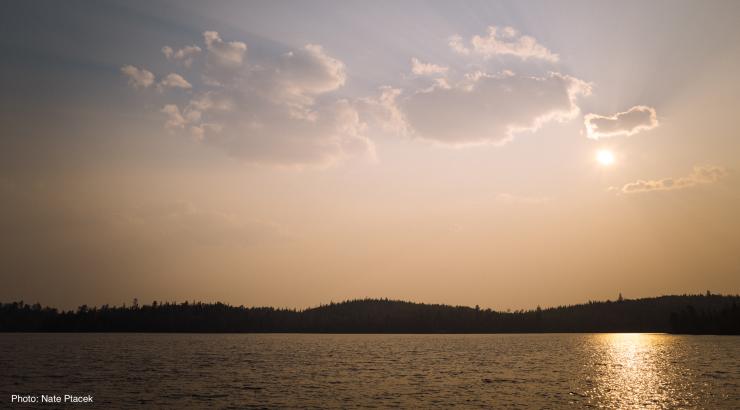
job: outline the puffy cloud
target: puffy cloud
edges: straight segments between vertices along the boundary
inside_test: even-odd
[[[545,47],[537,42],[535,38],[527,35],[521,35],[518,31],[511,27],[505,27],[489,26],[487,35],[483,36],[477,35],[473,36],[470,42],[470,46],[466,45],[461,36],[457,35],[450,37],[448,43],[452,50],[460,54],[467,55],[479,55],[486,59],[491,57],[505,55],[517,57],[523,60],[532,59],[539,59],[551,62],[558,62],[559,56],[553,53]]]
[[[412,64],[412,73],[416,75],[433,75],[444,74],[448,72],[448,67],[445,67],[434,64],[428,63],[422,63],[418,58],[412,58],[411,62]]]
[[[576,97],[590,94],[590,85],[573,77],[554,73],[542,77],[522,76],[507,72],[497,75],[476,72],[468,75],[461,82],[451,85],[446,82],[440,82],[429,88],[415,91],[405,97],[386,102],[386,106],[394,104],[393,108],[400,112],[412,134],[420,138],[455,146],[471,144],[503,144],[511,140],[516,133],[535,130],[548,121],[565,121],[579,114]]]
[[[345,66],[341,61],[328,55],[320,45],[310,44],[268,60],[252,63],[246,59],[247,44],[236,41],[226,42],[216,31],[204,32],[205,54],[189,56],[204,59],[205,64],[193,65],[202,69],[203,84],[195,87],[177,74],[170,74],[161,81],[160,87],[194,88],[191,96],[183,100],[181,95],[172,97],[160,110],[166,116],[165,127],[168,131],[186,134],[201,142],[220,147],[233,157],[252,163],[266,163],[290,166],[313,165],[325,166],[354,155],[374,155],[374,145],[363,135],[366,127],[354,105],[349,101],[332,97],[331,93],[343,86],[346,81]],[[167,58],[175,59],[178,52],[166,47],[162,50]]]
[[[689,188],[702,184],[715,183],[728,174],[728,172],[725,168],[705,165],[706,166],[695,166],[692,171],[688,176],[676,178],[668,178],[657,180],[640,180],[625,184],[622,188],[612,187],[609,189],[626,194],[641,193],[655,191],[662,191],[675,190]]]
[[[196,109],[197,100],[192,101],[180,116],[184,119],[183,127],[188,128],[195,137],[222,148],[234,157],[250,162],[289,165],[300,165],[307,164],[328,165],[347,156],[373,153],[372,143],[363,135],[364,127],[356,110],[345,99],[319,107],[314,107],[304,116],[286,107],[278,106],[253,95],[241,96],[235,94],[228,97],[231,101],[229,109],[221,109],[211,106],[201,112]],[[176,124],[179,117],[171,116],[171,123]]]
[[[557,73],[537,75],[518,75],[508,70],[495,74],[479,71],[448,76],[449,68],[412,58],[413,74],[434,76],[427,82],[412,81],[408,87],[382,87],[379,96],[347,100],[332,96],[347,80],[345,65],[316,44],[309,44],[273,58],[247,57],[247,44],[237,41],[225,41],[216,31],[205,31],[203,53],[180,53],[167,46],[163,50],[164,56],[176,61],[186,57],[203,60],[204,64],[195,64],[203,81],[195,86],[175,73],[165,77],[158,86],[193,89],[187,98],[182,94],[171,96],[161,109],[166,118],[164,127],[172,132],[184,133],[203,143],[216,145],[238,159],[254,163],[269,163],[286,165],[329,164],[352,155],[374,155],[373,143],[365,136],[368,126],[380,126],[381,131],[423,139],[451,146],[478,144],[504,144],[520,132],[536,130],[546,122],[569,120],[579,113],[577,98],[590,94],[590,84],[573,77]],[[524,59],[535,58],[552,59],[554,55],[527,36],[520,36],[514,29],[492,27],[488,37],[473,37],[469,51],[487,56],[497,54],[512,54]]]
[[[241,66],[246,55],[247,47],[245,43],[237,41],[227,42],[222,40],[218,32],[214,31],[206,31],[203,34],[208,56],[208,63],[212,68],[219,69],[233,69]]]
[[[378,125],[382,131],[424,139],[451,146],[482,144],[501,145],[511,140],[517,133],[536,130],[549,121],[564,121],[572,119],[580,113],[577,101],[580,96],[591,95],[591,84],[574,77],[554,72],[539,74],[519,75],[510,70],[503,70],[497,73],[486,72],[484,65],[477,71],[463,73],[451,72],[447,67],[411,58],[412,74],[435,77],[425,83],[414,81],[404,87],[382,87],[379,96],[361,99],[358,105],[371,125]],[[481,56],[485,59],[498,55],[511,55],[523,60],[540,59],[554,62],[559,58],[531,37],[522,35],[510,27],[499,28],[491,26],[487,36],[475,36],[467,43],[458,34],[449,39],[449,46],[459,54]]]
[[[186,67],[190,67],[194,59],[202,50],[201,48],[195,45],[190,45],[192,46],[187,46],[176,51],[169,46],[165,46],[161,49],[166,58],[169,60],[180,62]]]
[[[192,85],[180,75],[175,73],[169,73],[165,78],[160,81],[159,86],[163,88],[172,88],[191,89]]]
[[[641,106],[635,106],[624,112],[620,112],[610,116],[604,116],[590,113],[584,116],[585,125],[588,138],[594,139],[598,139],[617,136],[631,136],[641,131],[653,129],[659,125],[655,109],[647,106],[639,105]]]
[[[127,65],[121,68],[121,73],[128,77],[130,85],[136,88],[147,88],[153,84],[155,80],[154,74],[149,71],[145,69],[140,69],[132,65]]]
[[[344,85],[346,80],[345,66],[342,62],[326,54],[320,45],[308,44],[304,48],[286,53],[282,55],[273,70],[262,73],[260,82],[268,88],[267,92],[274,102],[301,107],[313,104],[315,96],[333,91]]]

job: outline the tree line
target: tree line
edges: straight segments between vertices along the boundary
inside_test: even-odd
[[[707,293],[703,295],[680,295],[638,299],[619,299],[541,309],[506,312],[460,306],[417,303],[384,299],[358,299],[301,310],[266,307],[231,306],[226,304],[197,302],[167,303],[156,302],[146,305],[88,307],[84,305],[75,310],[66,311],[22,302],[0,303],[0,332],[168,332],[231,333],[249,332],[376,333],[527,333],[550,332],[660,332],[706,334],[740,334],[740,296],[720,295]]]

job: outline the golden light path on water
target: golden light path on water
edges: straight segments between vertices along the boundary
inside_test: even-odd
[[[735,336],[694,336],[657,334],[200,334],[0,334],[0,399],[15,393],[21,385],[28,391],[91,391],[104,407],[149,408],[363,408],[368,403],[380,408],[580,409],[585,408],[622,409],[740,409],[740,340]],[[131,405],[118,406],[123,399]]]
[[[682,361],[681,354],[674,349],[675,338],[659,334],[606,334],[594,335],[595,341],[591,365],[594,372],[593,387],[588,393],[591,403],[597,407],[618,408],[672,408],[690,405],[693,401],[691,396],[692,386],[688,385],[680,365]]]

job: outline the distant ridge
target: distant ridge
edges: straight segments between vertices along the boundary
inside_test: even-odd
[[[740,334],[740,296],[707,295],[680,295],[598,302],[514,312],[504,312],[468,307],[418,303],[384,299],[358,299],[301,310],[264,307],[236,307],[220,303],[185,302],[181,303],[156,303],[142,306],[116,307],[104,306],[97,308],[82,306],[75,311],[65,311],[17,302],[0,304],[0,332],[128,332],[275,333],[515,333],[582,332],[660,332],[702,334]]]

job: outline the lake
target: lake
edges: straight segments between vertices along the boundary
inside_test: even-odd
[[[0,407],[9,407],[11,395],[72,394],[94,396],[94,406],[82,405],[78,407],[117,408],[217,408],[396,407],[562,408],[585,407],[610,408],[740,408],[740,336],[684,336],[657,334],[555,334],[455,335],[204,334],[0,334]],[[28,407],[54,407],[37,404]]]

